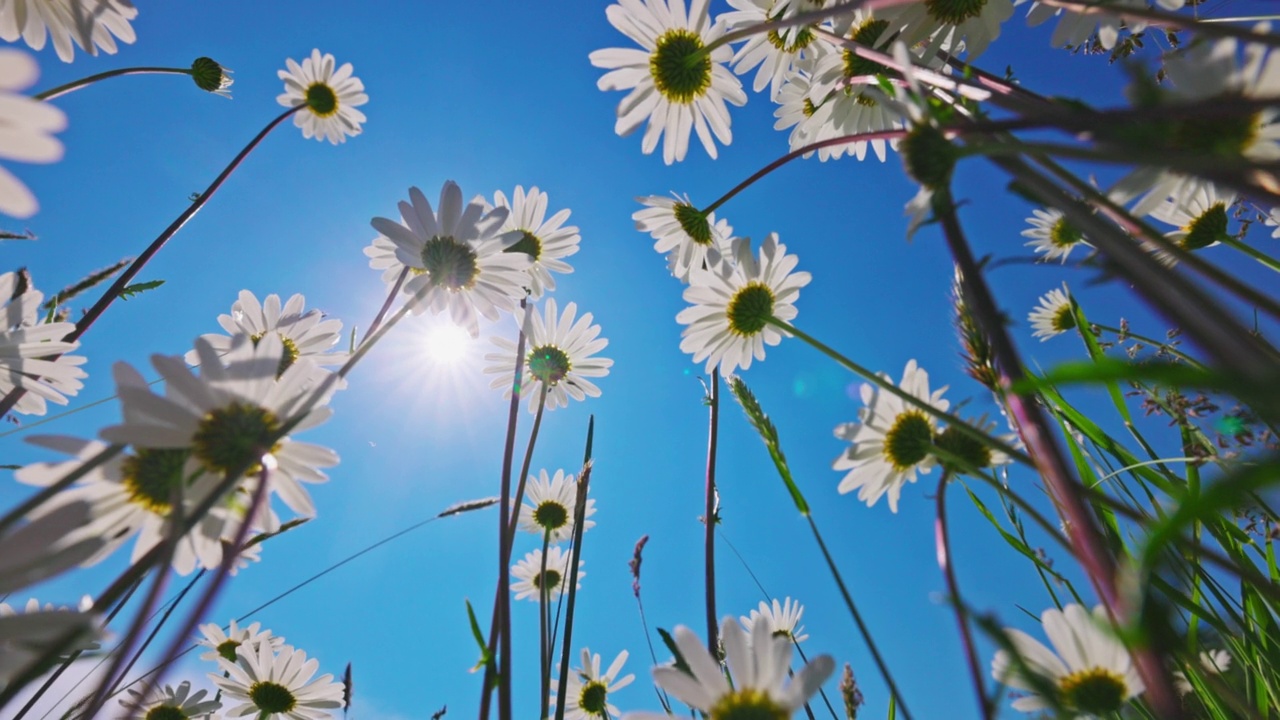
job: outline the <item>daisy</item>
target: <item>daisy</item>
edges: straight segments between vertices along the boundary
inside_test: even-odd
[[[820,102],[816,105],[813,96],[812,74],[799,69],[787,77],[774,100],[779,107],[774,111],[775,122],[774,129],[780,131],[792,128],[788,138],[789,147],[793,151],[814,143],[820,130],[824,127],[822,121],[810,121],[820,107]],[[818,152],[820,161],[824,162],[833,157],[833,151],[841,146],[819,148]],[[813,155],[811,151],[802,156],[807,159]]]
[[[420,189],[410,188],[410,202],[400,201],[401,222],[381,217],[372,218],[371,225],[395,246],[395,260],[411,271],[403,291],[418,298],[415,313],[429,308],[434,315],[448,310],[453,322],[476,338],[479,333],[477,313],[496,322],[500,311],[513,311],[517,300],[526,296],[524,288],[531,259],[528,254],[503,252],[521,239],[520,232],[499,230],[509,217],[507,208],[490,208],[482,197],[474,197],[464,208],[461,189],[452,181],[446,181],[441,191],[438,207],[434,210]],[[392,273],[388,266],[383,279]]]
[[[1280,207],[1276,207],[1271,209],[1263,221],[1265,226],[1277,228],[1272,233],[1272,238],[1280,238]]]
[[[571,301],[560,314],[555,298],[548,298],[542,314],[535,311],[527,312],[524,327],[528,348],[524,363],[524,377],[521,387],[522,395],[530,395],[529,410],[535,413],[542,388],[546,388],[545,406],[549,410],[567,406],[570,398],[581,401],[588,397],[600,397],[600,390],[589,378],[606,377],[614,360],[594,356],[608,345],[608,340],[600,337],[601,327],[593,323],[593,314],[588,312],[577,318],[577,305]],[[492,340],[503,352],[486,354],[485,359],[493,363],[485,368],[485,374],[498,374],[490,386],[495,389],[504,388],[509,398],[515,366],[516,345],[508,339],[494,336]]]
[[[235,663],[239,653],[256,655],[262,645],[268,646],[274,651],[282,650],[285,638],[273,635],[270,629],[263,630],[259,621],[242,628],[238,626],[237,621],[233,619],[226,630],[215,623],[204,624],[199,627],[204,638],[197,643],[210,650],[200,655],[200,659],[216,662],[219,657]]]
[[[549,532],[550,542],[555,543],[567,540],[573,536],[573,522],[577,498],[577,485],[573,474],[566,475],[563,470],[557,470],[553,478],[549,478],[546,470],[541,470],[538,476],[530,476],[526,489],[526,502],[521,507],[519,521],[521,529],[541,537]],[[583,532],[595,526],[595,522],[587,519],[595,513],[595,500],[588,497],[584,510]]]
[[[729,253],[732,228],[725,220],[716,218],[715,213],[703,213],[693,206],[687,197],[674,197],[649,196],[636,198],[645,208],[632,214],[637,230],[649,233],[655,240],[654,250],[660,253],[668,253],[672,274],[687,284],[690,271],[719,263],[723,255]]]
[[[724,66],[732,59],[732,49],[723,45],[704,55],[701,51],[725,33],[722,24],[711,25],[708,15],[709,0],[693,0],[686,14],[685,0],[629,0],[606,8],[610,23],[644,49],[613,48],[591,52],[590,59],[594,66],[609,70],[597,83],[599,90],[632,90],[618,107],[615,133],[626,136],[648,121],[642,144],[644,154],[652,153],[665,132],[663,156],[666,165],[685,158],[691,129],[695,131],[710,157],[717,158],[716,140],[728,146],[732,139],[726,102],[742,107],[747,99],[739,80]]]
[[[24,391],[14,407],[14,411],[21,414],[43,415],[47,412],[46,400],[62,405],[67,404],[66,395],[74,396],[83,385],[80,380],[88,375],[78,367],[86,361],[85,357],[65,354],[79,348],[79,342],[66,342],[62,339],[75,329],[75,324],[68,322],[41,322],[41,306],[45,296],[32,287],[25,275],[11,272],[0,275],[0,310],[4,316],[4,323],[0,330],[0,397],[18,389]]]
[[[742,718],[788,718],[814,695],[834,670],[834,660],[828,655],[820,655],[809,662],[788,682],[792,646],[789,638],[772,635],[764,623],[754,625],[750,638],[733,618],[725,617],[720,632],[733,685],[727,680],[718,660],[709,654],[704,643],[686,626],[677,626],[674,632],[675,642],[690,671],[670,665],[654,667],[653,676],[656,683],[678,699],[718,720]],[[659,720],[668,716],[651,713],[635,712],[624,715],[622,720]]]
[[[1211,651],[1202,651],[1199,656],[1200,666],[1204,673],[1217,675],[1229,671],[1232,660],[1231,654],[1225,648]],[[1185,695],[1194,692],[1194,688],[1183,670],[1173,670],[1173,677],[1175,688],[1180,694]]]
[[[340,364],[346,360],[347,354],[329,352],[342,338],[342,321],[335,319],[325,319],[325,314],[316,308],[304,313],[305,296],[294,293],[282,307],[280,297],[275,294],[268,295],[264,304],[251,292],[243,289],[231,309],[231,314],[220,314],[217,321],[229,335],[208,334],[201,336],[219,355],[229,351],[234,335],[248,334],[255,343],[268,333],[275,333],[280,339],[285,349],[277,372],[282,373],[299,358],[306,357],[318,365]],[[184,357],[189,365],[198,362],[198,354],[193,349]]]
[[[544,584],[542,575],[543,555],[542,549],[536,549],[529,553],[512,567],[511,575],[518,580],[510,585],[516,600],[528,598],[534,602],[540,602],[541,588],[545,586],[548,600],[557,598],[565,591],[569,572],[570,555],[557,546],[551,546],[546,555],[546,575]],[[581,569],[584,563],[580,561],[577,575],[579,589],[585,573]]]
[[[349,62],[336,69],[333,54],[321,54],[318,49],[313,49],[311,56],[303,60],[301,65],[291,59],[286,59],[287,70],[278,70],[278,77],[285,82],[285,92],[277,97],[277,102],[284,107],[306,106],[294,115],[294,125],[302,129],[305,138],[327,139],[334,145],[344,142],[347,135],[354,136],[362,133],[361,123],[366,122],[366,116],[355,108],[368,102],[362,81],[352,76],[353,68]]]
[[[1178,228],[1165,234],[1166,238],[1184,250],[1191,251],[1213,246],[1231,237],[1228,231],[1229,210],[1236,201],[1237,193],[1210,183],[1193,185],[1185,197],[1170,197],[1150,212],[1151,217]],[[1157,250],[1157,257],[1168,265],[1176,264],[1176,258],[1161,250]]]
[[[939,459],[943,467],[957,473],[964,473],[1007,465],[1012,461],[1007,454],[988,445],[954,424],[949,426],[935,436],[933,444],[962,459],[964,463],[954,463],[944,459]],[[983,415],[967,424],[988,437],[995,437],[992,432],[997,426],[996,422],[989,420]],[[1020,440],[1016,434],[1006,433],[999,438],[1004,444],[1014,446],[1020,444]]]
[[[102,430],[100,436],[111,442],[133,445],[137,449],[163,449],[188,451],[198,467],[221,482],[228,473],[239,472],[249,479],[244,485],[245,497],[252,497],[262,471],[261,462],[266,462],[269,491],[275,492],[297,515],[314,516],[315,506],[301,483],[325,482],[328,478],[320,469],[338,464],[338,457],[332,450],[279,435],[286,423],[295,423],[290,432],[299,432],[319,425],[332,414],[326,404],[334,386],[321,380],[313,363],[300,359],[276,377],[285,349],[278,335],[266,334],[255,344],[247,334],[234,337],[227,352],[221,356],[206,340],[196,339],[200,377],[196,377],[180,358],[152,355],[152,364],[165,380],[165,396],[155,395],[136,370],[124,363],[116,364],[116,379],[125,422]],[[249,520],[269,532],[278,529],[273,522],[263,527],[258,517]]]
[[[1099,605],[1091,615],[1079,604],[1069,604],[1062,610],[1048,609],[1041,616],[1043,627],[1053,646],[1052,650],[1022,631],[1010,628],[1005,629],[1007,638],[1019,655],[1021,663],[1016,663],[1007,650],[997,651],[992,663],[992,675],[998,681],[1028,694],[1013,701],[1013,708],[1026,712],[1056,708],[1065,709],[1078,718],[1108,715],[1119,710],[1126,702],[1145,690],[1127,649],[1111,633],[1105,611]],[[1054,703],[1039,695],[1037,685],[1050,684],[1055,690]],[[1034,674],[1035,678],[1027,678],[1025,671]]]
[[[205,717],[221,708],[221,702],[215,698],[204,700],[209,691],[203,689],[192,694],[190,681],[183,681],[176,689],[168,685],[161,688],[152,688],[149,694],[144,698],[141,690],[128,689],[128,698],[118,701],[129,712],[129,716],[147,720],[182,720]]]
[[[210,677],[226,697],[229,717],[252,715],[261,720],[284,718],[291,720],[318,720],[330,718],[329,710],[343,707],[344,685],[334,681],[331,673],[313,679],[320,665],[316,659],[308,659],[304,651],[286,646],[278,654],[264,642],[253,653],[241,647],[237,663],[221,657],[216,658],[223,674],[208,673]]]
[[[621,678],[617,677],[629,655],[626,649],[620,652],[606,672],[601,673],[601,656],[583,648],[582,653],[582,665],[566,679],[565,720],[584,720],[618,718],[621,712],[608,699],[609,693],[620,689],[632,683],[635,676],[629,673]],[[558,681],[552,679],[551,688],[558,688]],[[552,698],[553,705],[555,699],[553,691]]]
[[[1053,289],[1039,299],[1039,306],[1029,314],[1028,319],[1035,331],[1032,337],[1040,337],[1042,342],[1075,328],[1076,322],[1070,298],[1066,291],[1064,285],[1063,289]]]
[[[54,644],[70,636],[73,640],[63,648],[66,653],[97,648],[97,643],[104,635],[100,617],[88,609],[57,608],[51,604],[42,605],[32,597],[20,611],[0,601],[0,687],[4,687],[8,682],[26,670],[29,664],[39,659]]]
[[[562,209],[546,220],[548,196],[534,185],[526,194],[522,186],[517,186],[510,202],[501,191],[495,193],[494,203],[496,207],[506,208],[511,212],[499,232],[515,231],[520,233],[520,240],[508,248],[505,252],[525,252],[533,262],[529,268],[530,296],[537,300],[544,292],[555,290],[555,282],[550,272],[566,274],[573,272],[573,268],[562,259],[579,252],[580,235],[577,226],[561,226],[570,217],[570,210]]]
[[[1032,239],[1024,245],[1033,248],[1037,254],[1043,254],[1042,260],[1046,262],[1059,259],[1064,265],[1070,253],[1079,245],[1091,246],[1082,233],[1071,224],[1059,210],[1052,208],[1033,209],[1033,216],[1026,219],[1032,227],[1021,232],[1022,236]]]
[[[1012,0],[929,0],[925,2],[914,2],[883,9],[882,16],[888,23],[883,37],[899,35],[898,39],[911,47],[924,40],[929,40],[922,57],[932,57],[946,45],[957,48],[963,40],[968,62],[977,59],[1000,33],[1000,25],[1013,14]]]
[[[694,362],[707,361],[707,372],[718,366],[727,377],[738,368],[749,369],[753,359],[764,360],[764,345],[778,345],[783,337],[783,332],[769,323],[770,318],[789,322],[798,314],[794,304],[801,290],[812,278],[808,272],[792,272],[799,260],[796,256],[787,254],[776,233],[770,233],[762,244],[758,259],[752,255],[749,238],[735,239],[733,263],[727,260],[715,269],[690,271],[690,285],[683,293],[684,301],[693,304],[676,315],[677,322],[687,326],[682,334],[681,351],[692,354]]]
[[[929,474],[937,461],[931,450],[936,427],[935,418],[914,405],[909,405],[897,396],[864,382],[860,392],[864,406],[859,412],[859,422],[841,424],[835,428],[835,436],[852,444],[833,462],[833,470],[849,470],[838,486],[838,493],[845,494],[858,489],[858,498],[870,507],[887,494],[890,510],[896,513],[901,489],[908,482],[916,482],[918,473]],[[906,364],[899,388],[940,411],[947,411],[950,402],[942,398],[947,386],[930,393],[927,373],[912,359]],[[892,383],[889,376],[882,373],[881,378]]]
[[[85,502],[74,502],[51,508],[41,507],[40,512],[28,514],[28,522],[7,528],[0,537],[0,595],[6,595],[27,586],[62,573],[81,563],[98,552],[105,541],[100,536],[77,537],[72,534],[90,522],[90,508]]]
[[[1121,18],[1103,11],[1086,13],[1070,9],[1050,6],[1035,0],[1027,14],[1028,25],[1035,27],[1055,16],[1061,17],[1050,40],[1053,47],[1080,46],[1085,43],[1096,33],[1103,48],[1110,50],[1114,47],[1122,27],[1134,33],[1140,32],[1146,27],[1145,23]],[[1128,8],[1147,9],[1147,0],[1110,0],[1109,4],[1121,9]],[[1155,0],[1156,4],[1163,10],[1172,12],[1182,8],[1186,0]],[[1019,0],[1018,5],[1026,0]]]
[[[63,145],[52,136],[66,127],[66,116],[61,110],[45,102],[30,98],[17,92],[31,85],[36,80],[39,71],[35,60],[23,52],[11,49],[0,49],[0,127],[4,127],[5,133],[0,139],[0,158],[32,163],[50,163],[60,160],[63,155]],[[10,172],[0,166],[0,212],[19,218],[28,218],[38,210],[38,203],[29,189]],[[4,1],[0,0],[0,30],[3,30]]]
[[[130,0],[0,0],[0,39],[14,43],[21,37],[28,46],[35,50],[43,50],[47,38],[51,39],[59,58],[65,62],[72,62],[74,55],[73,43],[91,55],[96,55],[99,49],[109,54],[117,53],[116,39],[130,45],[137,39],[130,23],[137,15],[137,10]]]
[[[804,611],[804,606],[788,597],[780,604],[775,598],[772,603],[760,602],[758,610],[751,610],[750,615],[738,618],[747,634],[752,633],[757,623],[764,623],[771,637],[784,637],[797,643],[807,640],[809,636],[804,633],[804,628],[799,623]]]
[[[182,487],[184,517],[188,516],[214,489],[220,478],[203,472],[189,452],[182,450],[139,448],[132,453],[118,455],[89,471],[71,487],[59,493],[34,513],[37,518],[76,504],[88,507],[88,518],[84,524],[68,534],[68,541],[99,538],[98,550],[81,562],[85,567],[98,564],[136,536],[129,562],[136,562],[167,538],[172,528],[170,516],[175,488]],[[197,566],[207,569],[217,568],[223,559],[221,538],[229,521],[228,512],[224,507],[216,507],[176,544],[171,564],[178,574],[189,575]],[[32,463],[17,471],[14,477],[21,482],[39,487],[50,486],[108,448],[104,443],[65,436],[36,436],[29,439],[33,444],[71,456],[68,460]]]
[[[798,26],[751,35],[733,57],[733,71],[739,75],[744,75],[759,66],[753,85],[753,91],[759,92],[769,85],[771,99],[777,100],[784,81],[801,67],[809,67],[815,57],[830,49],[809,26]],[[775,21],[778,12],[774,7],[780,4],[775,0],[729,0],[729,4],[736,9],[718,17],[717,22],[725,25],[727,32]]]

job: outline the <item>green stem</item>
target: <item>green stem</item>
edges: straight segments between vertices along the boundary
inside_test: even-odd
[[[541,710],[539,717],[544,720],[548,717],[551,649],[549,640],[548,599],[549,590],[546,583],[547,560],[550,538],[550,530],[545,530],[542,549],[540,573],[538,577],[540,634],[539,654],[540,676],[540,688],[539,693]],[[520,508],[517,504],[517,514]]]
[[[708,648],[713,657],[717,656],[718,650],[715,583],[714,529],[717,523],[716,492],[716,467],[718,440],[719,408],[719,367],[713,372],[709,400],[709,422],[705,485],[704,520],[704,555],[705,613],[708,631]]]
[[[586,505],[592,467],[590,452],[594,427],[594,415],[589,422],[587,459],[578,479],[574,518],[573,537],[571,547],[566,590],[568,597],[566,608],[565,631],[562,647],[555,720],[564,720],[566,707],[567,682],[572,642],[573,623],[575,615],[579,562],[584,529]]]
[[[887,380],[847,358],[828,346],[784,321],[770,317],[767,322],[799,338],[848,369],[908,403],[934,417],[956,427],[967,435],[988,447],[998,451],[1017,461],[1030,466],[1034,466],[1031,458],[1021,451],[997,439],[991,437],[959,418],[938,409],[929,403],[899,388],[891,380]]]
[[[188,68],[146,67],[133,67],[110,70],[85,77],[34,95],[33,98],[39,100],[51,100],[105,79],[119,76],[139,74],[179,74],[192,75],[192,70]]]
[[[1228,237],[1222,240],[1223,244],[1227,245],[1251,257],[1270,269],[1280,273],[1280,262],[1245,243],[1235,238]]]
[[[940,479],[935,496],[936,505],[935,536],[937,561],[943,573],[955,612],[976,697],[979,703],[981,716],[987,720],[992,718],[994,707],[987,695],[982,671],[969,626],[968,609],[961,595],[952,560],[951,546],[949,540],[945,495],[950,479],[950,472],[944,470]]]

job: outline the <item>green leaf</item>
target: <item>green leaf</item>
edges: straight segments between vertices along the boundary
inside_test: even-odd
[[[1073,361],[1060,364],[1039,378],[1029,374],[1013,385],[1012,392],[1023,393],[1038,391],[1047,386],[1070,384],[1093,384],[1120,381],[1149,381],[1177,387],[1194,387],[1227,391],[1246,391],[1245,387],[1227,375],[1181,363],[1174,363],[1162,361],[1128,362],[1112,358],[1099,358],[1092,361]]]
[[[480,658],[476,665],[472,668],[471,672],[475,672],[483,668],[489,667],[493,667],[493,658],[489,652],[486,640],[478,622],[473,608],[468,600],[465,600],[470,627],[474,638],[480,650]]]
[[[685,660],[677,645],[669,632],[660,627],[656,629],[663,642],[672,654],[674,659],[675,668],[691,676],[693,675],[692,670]]]
[[[166,282],[163,280],[156,280],[128,285],[121,290],[119,295],[120,299],[125,300],[145,292],[159,287]]]

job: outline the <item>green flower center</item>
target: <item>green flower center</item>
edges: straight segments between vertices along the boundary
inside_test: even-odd
[[[215,92],[225,91],[232,83],[231,79],[227,77],[223,67],[218,63],[209,57],[199,57],[192,63],[191,74],[195,83],[199,88],[208,92]]]
[[[988,0],[923,0],[925,5],[928,15],[940,23],[958,25],[967,20],[978,17],[986,4]]]
[[[767,32],[766,38],[771,45],[781,52],[790,54],[798,52],[806,48],[817,38],[809,26],[804,26],[792,32],[792,38],[789,43],[776,29],[772,29]],[[770,17],[769,22],[776,21],[777,17]]]
[[[885,456],[895,470],[901,472],[909,469],[925,459],[929,453],[933,438],[933,429],[923,412],[919,410],[911,410],[900,413],[885,436],[883,448]]]
[[[917,125],[901,142],[900,149],[905,167],[909,175],[923,186],[931,190],[940,190],[945,188],[948,184],[957,159],[956,149],[940,130],[930,125]]]
[[[568,512],[564,505],[553,501],[547,501],[540,504],[534,511],[532,516],[536,524],[548,531],[554,531],[566,526],[568,518]]]
[[[1174,126],[1172,140],[1176,148],[1186,152],[1233,158],[1240,157],[1256,138],[1261,125],[1261,113],[1254,113],[1250,115],[1229,117],[1195,118],[1177,121]]]
[[[1051,321],[1054,330],[1060,332],[1064,332],[1076,328],[1076,320],[1071,305],[1067,302],[1057,309],[1054,314]]]
[[[602,717],[607,717],[607,686],[603,683],[596,680],[583,684],[579,698],[579,708],[587,714]]]
[[[521,230],[522,235],[519,241],[504,250],[509,253],[520,252],[526,253],[535,262],[540,259],[542,248],[542,242],[540,238],[527,230]]]
[[[763,691],[755,688],[743,688],[731,691],[720,698],[709,711],[709,720],[787,720],[790,714]]]
[[[704,46],[700,37],[691,31],[683,29],[670,29],[657,39],[656,48],[650,57],[650,73],[659,92],[673,104],[689,104],[704,94],[711,84],[712,66],[710,55],[701,53]]]
[[[953,426],[949,426],[933,440],[937,446],[962,460],[964,462],[955,462],[945,459],[941,460],[943,467],[948,470],[959,473],[966,473],[976,469],[983,469],[992,465],[992,454],[989,448],[970,434],[962,431]]]
[[[295,342],[281,333],[277,333],[283,345],[283,350],[276,374],[278,379],[300,356],[300,352]],[[251,339],[255,347],[266,333],[252,334]]]
[[[172,705],[159,705],[149,709],[144,716],[144,720],[187,720],[189,717],[180,707]]]
[[[231,662],[235,662],[238,659],[237,650],[241,643],[237,641],[229,639],[216,646],[217,653],[223,658]]]
[[[1058,248],[1068,248],[1082,241],[1084,235],[1063,217],[1059,217],[1050,228],[1049,233],[1049,240],[1052,245]]]
[[[257,461],[263,454],[274,451],[278,447],[271,442],[282,426],[279,420],[271,411],[254,404],[237,401],[226,406],[212,410],[203,417],[198,425],[192,441],[194,454],[208,470],[222,473],[241,472],[252,474],[258,472]]]
[[[447,289],[455,292],[473,287],[479,272],[476,253],[467,245],[456,240],[451,236],[434,236],[425,243],[421,253],[422,257],[423,267],[429,276],[429,286]]]
[[[546,586],[549,592],[558,587],[561,581],[562,577],[560,572],[550,568],[545,571]],[[543,589],[543,573],[539,573],[534,575],[531,582],[535,588]]]
[[[122,463],[123,483],[129,492],[131,500],[157,515],[167,515],[171,507],[174,490],[184,484],[184,464],[188,457],[188,451],[184,449],[162,449],[138,448],[133,455],[127,456]]]
[[[857,55],[853,49],[845,49],[843,53],[844,67],[844,79],[859,77],[891,74],[891,70],[884,65]],[[860,45],[875,49],[882,34],[888,26],[888,20],[868,20],[850,32],[850,39]]]
[[[281,684],[269,681],[260,681],[253,684],[249,691],[249,698],[261,712],[271,714],[291,712],[296,706],[297,700],[293,693],[287,688]]]
[[[1227,230],[1228,218],[1225,205],[1221,203],[1217,203],[1197,217],[1183,229],[1187,232],[1180,245],[1187,250],[1197,250],[1221,241],[1227,236]]]
[[[1070,674],[1059,680],[1059,689],[1065,706],[1094,715],[1102,715],[1118,710],[1124,702],[1127,688],[1123,677],[1111,670],[1095,667]]]
[[[569,356],[561,349],[553,345],[544,345],[533,348],[530,352],[527,359],[530,375],[549,386],[554,386],[566,377],[572,368]]]
[[[744,337],[752,336],[758,334],[772,317],[774,305],[774,296],[772,290],[762,283],[753,281],[737,291],[727,306],[727,315],[731,332]]]
[[[712,245],[712,234],[711,227],[708,217],[690,204],[684,203],[677,203],[673,210],[675,218],[685,233],[697,244],[707,246]]]
[[[326,84],[318,82],[308,87],[305,92],[306,105],[312,113],[321,118],[331,117],[337,113],[338,107],[338,99],[335,92]]]

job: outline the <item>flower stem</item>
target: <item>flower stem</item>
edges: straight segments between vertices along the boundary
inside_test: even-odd
[[[946,422],[988,447],[997,450],[1011,458],[1028,465],[1034,464],[1031,458],[1025,453],[979,430],[956,416],[940,410],[929,403],[901,389],[895,384],[847,358],[828,346],[790,324],[776,318],[770,318],[765,321],[794,335],[856,374],[863,377],[877,386],[938,419]]]
[[[1022,437],[1065,522],[1074,552],[1113,619],[1120,625],[1142,618],[1117,587],[1117,568],[1094,517],[1084,502],[1082,486],[1073,476],[1041,410],[1034,397],[1014,392],[1006,392],[1006,403]],[[962,288],[966,302],[989,337],[1003,382],[1007,387],[1023,379],[1022,364],[960,226],[954,205],[945,197],[934,205],[950,250],[962,276]],[[1169,718],[1185,717],[1168,671],[1155,648],[1144,645],[1133,648],[1134,661],[1148,691],[1151,704],[1157,715]]]
[[[84,462],[74,470],[54,483],[44,488],[13,509],[0,519],[0,536],[1,538],[11,525],[98,467],[106,463],[125,450],[125,445],[110,445]]]
[[[578,582],[578,571],[584,527],[588,491],[593,464],[589,456],[594,426],[594,415],[589,422],[588,439],[588,455],[578,479],[574,516],[573,536],[571,546],[566,591],[568,595],[566,610],[565,632],[562,646],[555,720],[564,720],[566,707],[567,681],[569,673],[569,661],[572,644],[573,621],[576,605],[576,593]]]
[[[1197,19],[1174,13],[1158,11],[1144,7],[1121,6],[1096,0],[1085,1],[1079,0],[1042,0],[1043,4],[1051,7],[1064,8],[1081,15],[1102,14],[1132,22],[1151,24],[1161,27],[1170,27],[1197,32],[1207,37],[1232,38],[1273,46],[1280,46],[1280,36],[1256,33],[1249,30],[1228,25],[1207,24]]]
[[[717,494],[716,489],[716,467],[718,443],[719,403],[719,367],[712,374],[709,396],[709,413],[708,446],[706,466],[704,517],[704,542],[705,562],[704,571],[705,593],[705,611],[708,630],[708,647],[712,657],[718,657],[717,623],[715,585],[715,527],[718,522]]]
[[[119,76],[139,74],[177,74],[192,75],[192,70],[187,68],[150,67],[140,67],[120,68],[99,73],[85,77],[34,95],[32,99],[41,100],[49,100],[57,98],[102,80]]]
[[[550,530],[544,530],[544,539],[542,549],[540,573],[538,577],[540,634],[539,654],[540,676],[540,712],[539,719],[544,720],[548,717],[551,651],[549,637],[549,618],[547,576],[547,557],[550,539]]]
[[[362,345],[369,340],[370,336],[379,328],[386,314],[397,297],[408,274],[409,268],[406,266],[401,272],[383,304],[370,325],[364,337],[361,342]]]
[[[982,719],[990,720],[993,715],[993,705],[986,692],[983,675],[969,626],[967,605],[962,600],[951,557],[951,550],[949,541],[945,499],[946,489],[950,482],[950,472],[944,471],[939,481],[935,496],[936,501],[935,538],[937,560],[945,578],[951,603],[955,611],[958,624],[975,693],[979,702]]]
[[[872,10],[917,2],[919,0],[852,0],[854,1],[795,15],[786,19],[771,20],[746,27],[725,34],[702,49],[701,54],[708,55],[718,48],[756,34],[797,26],[818,23],[825,19],[860,9]]]
[[[1091,325],[1103,331],[1113,333],[1119,338],[1129,337],[1161,349],[1186,362],[1198,368],[1206,369],[1204,365],[1194,358],[1177,350],[1170,344],[1128,331],[1090,321]]]
[[[207,203],[226,180],[273,129],[306,105],[300,105],[288,109],[275,118],[242,149],[197,199],[188,206],[117,278],[114,282],[76,324],[76,329],[64,339],[68,342],[74,342],[80,338],[160,249]],[[0,418],[8,413],[26,392],[22,387],[16,387],[0,401]]]
[[[1235,238],[1230,237],[1222,240],[1223,244],[1227,245],[1251,257],[1273,271],[1280,272],[1280,262],[1245,243]]]

